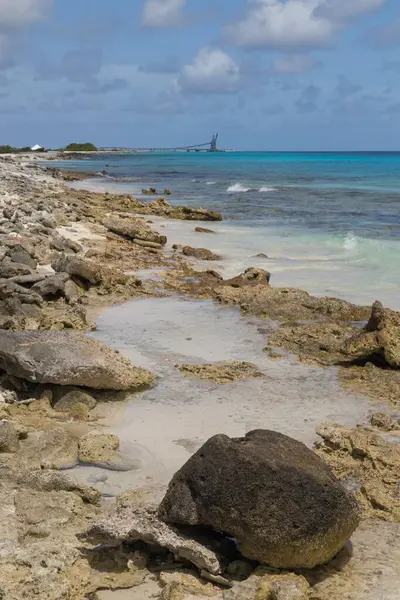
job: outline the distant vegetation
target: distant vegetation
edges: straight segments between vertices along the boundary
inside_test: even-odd
[[[0,145],[0,154],[5,154],[24,153],[31,152],[31,148],[29,147],[16,148],[9,145]],[[45,152],[47,151],[43,148],[37,151],[38,152]]]
[[[82,152],[88,152],[92,151],[93,152],[97,151],[97,149],[95,145],[91,143],[72,143],[70,144],[64,148],[65,151]]]

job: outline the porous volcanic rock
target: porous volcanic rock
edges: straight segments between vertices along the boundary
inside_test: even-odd
[[[228,533],[238,541],[241,553],[246,557],[277,568],[309,568],[330,561],[344,545],[359,524],[360,512],[356,499],[344,488],[318,456],[301,443],[274,431],[258,430],[248,433],[244,438],[232,439],[225,435],[214,436],[174,475],[159,510],[160,518],[171,524],[210,527]]]

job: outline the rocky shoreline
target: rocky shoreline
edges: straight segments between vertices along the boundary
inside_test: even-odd
[[[265,320],[266,354],[277,360],[289,353],[322,368],[338,368],[343,384],[379,402],[379,411],[371,416],[371,422],[353,429],[333,424],[321,424],[315,455],[304,447],[323,469],[325,462],[337,477],[354,487],[363,522],[355,535],[362,547],[364,531],[400,523],[400,447],[398,442],[400,382],[400,315],[376,303],[372,309],[329,298],[316,298],[300,290],[271,287],[269,273],[255,268],[226,281],[215,269],[199,270],[200,262],[220,259],[209,249],[176,245],[171,251],[166,248],[167,239],[151,222],[152,217],[193,221],[193,240],[213,231],[196,225],[201,221],[219,221],[222,216],[209,210],[174,207],[161,197],[145,203],[130,196],[70,189],[64,183],[83,176],[27,164],[20,159],[0,158],[0,298],[0,470],[1,474],[0,543],[0,589],[7,600],[31,597],[62,599],[104,598],[98,590],[129,589],[132,598],[193,599],[206,596],[234,600],[283,600],[366,598],[358,569],[338,567],[338,557],[327,566],[304,570],[330,558],[350,535],[359,519],[355,515],[342,539],[336,533],[326,554],[309,563],[301,559],[307,537],[299,537],[295,560],[278,564],[247,551],[248,537],[239,551],[225,548],[227,538],[179,530],[180,526],[212,527],[240,539],[241,528],[198,507],[196,520],[191,509],[177,511],[177,500],[170,491],[160,517],[137,490],[106,503],[95,488],[77,484],[64,470],[83,464],[124,471],[135,468],[120,451],[118,438],[109,431],[102,416],[102,403],[154,385],[157,374],[134,366],[116,352],[82,334],[93,329],[92,319],[101,308],[128,300],[175,295],[209,299]],[[213,380],[218,386],[263,375],[252,364],[224,362],[206,365],[176,365],[184,376]],[[156,268],[162,276],[142,279],[137,272]],[[284,541],[286,548],[295,537],[293,531]],[[304,523],[300,531],[318,526]],[[246,529],[262,529],[259,523]]]

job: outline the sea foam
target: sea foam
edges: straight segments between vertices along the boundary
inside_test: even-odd
[[[229,193],[248,192],[252,188],[248,188],[239,183],[232,185],[227,189],[228,194]]]
[[[352,250],[356,248],[358,244],[358,242],[357,238],[354,234],[353,232],[349,232],[345,237],[344,242],[344,248],[347,250]]]
[[[276,191],[276,188],[265,186],[264,186],[259,189],[259,192],[271,192]]]

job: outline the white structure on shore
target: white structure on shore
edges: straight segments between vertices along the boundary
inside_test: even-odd
[[[43,149],[43,147],[39,145],[33,145],[35,146],[31,147],[31,151],[38,151]]]

